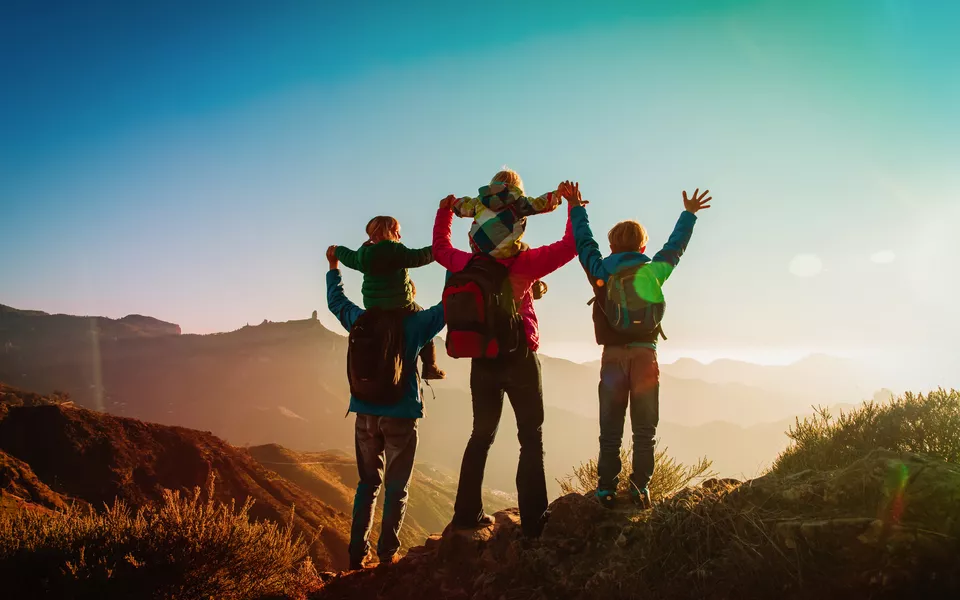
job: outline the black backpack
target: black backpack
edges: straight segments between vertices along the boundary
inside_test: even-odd
[[[456,358],[492,358],[521,348],[522,327],[509,278],[509,269],[487,254],[477,252],[462,271],[452,274],[447,280],[443,291],[442,300],[447,328],[446,348],[449,356]]]
[[[356,321],[350,331],[348,340],[347,371],[351,394],[358,400],[380,406],[390,406],[399,403],[403,394],[403,380],[406,371],[403,358],[403,322],[406,315],[398,311],[390,311],[374,308],[365,311]]]

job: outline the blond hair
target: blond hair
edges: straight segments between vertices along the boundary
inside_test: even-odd
[[[370,220],[366,227],[366,232],[371,242],[378,242],[390,239],[399,238],[399,222],[395,218],[388,216],[377,216]]]
[[[517,172],[511,169],[505,168],[494,175],[494,176],[491,180],[491,184],[499,182],[518,188],[523,194],[523,181]]]
[[[608,239],[612,253],[635,251],[642,251],[646,246],[648,242],[648,235],[646,229],[638,222],[634,220],[628,220],[617,223],[609,232]]]

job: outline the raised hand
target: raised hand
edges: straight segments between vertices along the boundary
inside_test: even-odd
[[[565,191],[564,197],[568,200],[569,204],[576,206],[584,206],[590,203],[588,201],[583,200],[579,188],[579,182],[574,183],[566,180],[563,184]]]
[[[444,209],[452,210],[455,203],[457,199],[456,196],[451,194],[447,196],[440,201],[439,208]]]
[[[339,261],[336,255],[337,245],[332,245],[328,247],[326,253],[326,257],[328,261],[330,270],[337,270],[339,267]]]
[[[546,211],[549,212],[555,210],[561,204],[563,199],[561,193],[559,193],[559,187],[558,192],[552,195],[546,207]]]
[[[683,201],[686,212],[687,211],[694,214],[703,209],[709,209],[712,197],[708,196],[709,190],[705,190],[703,193],[699,193],[699,188],[698,187],[689,199],[686,191],[683,191]]]

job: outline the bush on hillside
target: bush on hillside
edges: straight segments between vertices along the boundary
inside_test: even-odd
[[[850,412],[842,412],[835,419],[826,408],[819,408],[814,416],[803,420],[797,419],[786,435],[794,442],[775,461],[772,470],[778,473],[792,473],[808,469],[831,470],[845,466],[878,448],[924,454],[960,464],[960,391],[939,389],[926,395],[908,393],[887,403],[868,402]]]
[[[300,598],[316,583],[316,573],[307,555],[307,545],[288,528],[271,522],[251,522],[248,513],[252,503],[248,501],[239,508],[213,501],[212,483],[205,500],[197,488],[189,498],[168,490],[160,504],[133,511],[120,500],[102,512],[71,509],[60,511],[23,510],[0,516],[0,576],[5,594],[12,598],[155,598],[186,600],[215,598],[229,600],[283,595]]]
[[[712,470],[712,462],[703,456],[695,465],[686,465],[667,455],[667,448],[657,449],[655,453],[655,463],[654,472],[648,487],[653,500],[658,501],[694,483],[716,475]],[[576,493],[583,494],[595,491],[598,482],[597,461],[593,459],[574,468],[573,473],[558,481],[562,494]],[[620,455],[622,469],[619,480],[618,495],[630,495],[630,476],[632,472],[632,448],[621,448]]]

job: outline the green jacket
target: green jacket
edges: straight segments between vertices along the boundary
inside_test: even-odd
[[[413,304],[414,290],[407,269],[423,266],[433,262],[432,248],[430,246],[419,249],[410,249],[398,242],[386,240],[374,244],[367,242],[355,251],[342,246],[337,246],[336,255],[339,261],[345,266],[363,273],[362,297],[365,308],[381,308],[390,309],[403,308]]]

